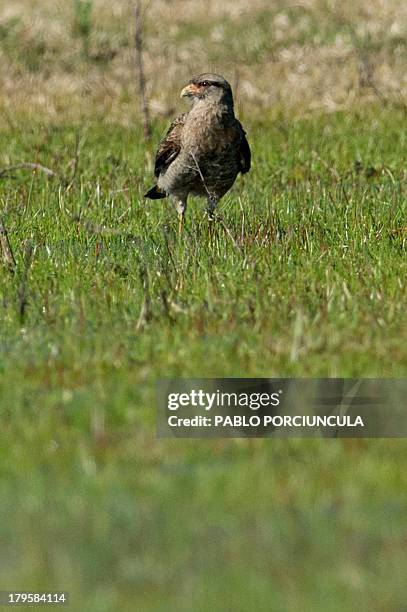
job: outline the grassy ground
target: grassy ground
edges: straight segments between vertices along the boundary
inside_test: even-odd
[[[398,110],[371,108],[361,113],[338,113],[297,121],[284,116],[246,121],[254,155],[254,169],[223,201],[220,209],[229,233],[217,222],[210,231],[200,201],[191,202],[185,235],[179,240],[175,215],[165,202],[144,202],[141,194],[150,183],[151,157],[136,130],[93,123],[60,127],[21,124],[1,132],[0,165],[36,160],[67,178],[66,182],[21,169],[0,178],[1,212],[17,265],[13,276],[4,264],[1,269],[0,413],[1,589],[70,589],[73,610],[333,610],[400,610],[405,608],[406,470],[407,446],[402,441],[158,441],[155,437],[155,381],[162,376],[405,376],[407,365],[405,312],[406,296],[405,117]],[[164,126],[156,125],[155,142]]]
[[[244,104],[246,110],[252,112],[278,106],[303,114],[312,111],[347,109],[380,99],[406,108],[407,84],[407,4],[401,0],[297,0],[291,3],[281,0],[207,0],[141,0],[143,20],[144,54],[148,96],[152,114],[159,117],[170,116],[177,103],[180,87],[194,74],[210,71],[225,74]],[[134,0],[115,2],[108,0],[3,0],[0,6],[0,124],[16,124],[21,115],[62,124],[99,113],[115,122],[130,125],[137,119],[138,95],[135,71],[134,33],[135,25]]]
[[[404,441],[240,440],[196,441],[155,439],[155,383],[158,378],[176,376],[406,376],[406,254],[406,4],[399,0],[299,1],[289,7],[281,0],[206,0],[154,0],[142,3],[147,94],[157,142],[167,120],[179,106],[179,91],[192,74],[214,69],[231,80],[254,153],[253,171],[222,201],[221,212],[229,233],[217,222],[210,231],[200,202],[191,202],[185,235],[179,240],[174,212],[163,202],[144,201],[141,194],[151,185],[153,145],[145,147],[141,137],[134,49],[134,3],[105,0],[5,0],[0,7],[0,167],[34,161],[53,169],[59,178],[21,168],[0,176],[0,212],[16,263],[13,275],[3,256],[0,265],[0,589],[70,590],[72,611],[100,612],[144,610],[268,610],[279,611],[406,610],[406,445]]]

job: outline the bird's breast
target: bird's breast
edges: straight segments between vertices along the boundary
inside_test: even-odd
[[[208,112],[206,115],[201,113],[190,116],[183,131],[183,140],[182,144],[186,149],[190,149],[196,154],[212,154],[221,153],[231,145],[233,145],[236,139],[236,130],[232,127],[220,116],[215,113]]]

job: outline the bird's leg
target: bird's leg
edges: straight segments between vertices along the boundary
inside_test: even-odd
[[[185,211],[181,212],[178,212],[178,234],[181,235],[184,227],[185,221]]]
[[[179,222],[178,225],[178,232],[179,236],[181,234],[184,227],[185,221],[185,215],[187,204],[186,198],[177,198],[175,202],[175,207],[177,211],[178,215]]]
[[[212,221],[214,220],[214,212],[218,202],[219,198],[218,198],[213,194],[209,194],[207,198],[207,212],[209,220]]]

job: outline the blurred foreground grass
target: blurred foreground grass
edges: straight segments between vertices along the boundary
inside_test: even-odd
[[[151,181],[151,159],[136,130],[94,123],[53,127],[33,123],[3,130],[0,141],[0,167],[25,161],[40,162],[68,179],[64,181],[20,169],[0,178],[1,212],[17,264],[14,276],[1,267],[0,418],[1,589],[70,590],[73,610],[329,610],[403,610],[406,598],[406,444],[402,441],[265,440],[159,441],[155,438],[155,381],[162,376],[406,376],[406,295],[405,118],[401,112],[371,108],[360,114],[338,113],[298,122],[281,116],[246,122],[254,153],[254,170],[222,201],[221,212],[234,240],[216,223],[211,233],[200,202],[191,202],[186,233],[178,240],[175,215],[166,202],[144,202],[141,195]]]

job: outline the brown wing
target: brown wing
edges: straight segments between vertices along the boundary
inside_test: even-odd
[[[164,138],[161,142],[158,149],[155,160],[155,169],[154,171],[155,177],[159,177],[160,174],[166,170],[179,153],[181,148],[181,134],[188,113],[184,113],[175,119],[168,130]]]
[[[241,136],[238,151],[239,154],[240,170],[242,174],[249,172],[251,165],[251,152],[246,136],[246,134],[240,122],[237,120],[237,126]]]

